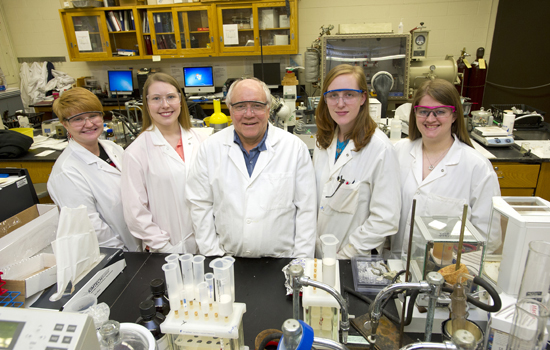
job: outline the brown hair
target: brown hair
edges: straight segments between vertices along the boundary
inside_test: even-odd
[[[317,136],[317,146],[323,149],[327,149],[332,142],[337,124],[332,118],[325,100],[324,95],[330,85],[339,75],[350,74],[354,76],[358,84],[360,90],[363,90],[365,94],[368,90],[366,77],[362,68],[345,64],[341,64],[332,69],[327,75],[324,81],[320,100],[316,112]],[[376,122],[370,117],[368,95],[365,102],[360,108],[357,116],[355,120],[355,124],[351,132],[345,137],[353,140],[356,148],[354,151],[358,152],[368,144],[377,127]]]
[[[103,113],[103,107],[100,101],[94,93],[82,87],[78,87],[65,91],[61,96],[61,97],[55,100],[52,106],[53,111],[62,123],[72,116],[79,113],[86,112],[99,111]]]
[[[433,80],[426,80],[417,90],[414,96],[412,103],[409,121],[409,140],[415,140],[422,137],[416,123],[416,117],[414,107],[419,104],[421,99],[425,96],[429,96],[444,105],[454,106],[455,110],[454,115],[456,118],[451,127],[451,133],[456,134],[459,140],[473,148],[466,126],[463,120],[464,117],[462,105],[460,101],[460,97],[454,85],[447,81],[442,79],[435,79]]]
[[[155,73],[148,78],[145,83],[143,89],[143,115],[142,132],[148,129],[152,124],[152,119],[149,113],[149,107],[147,101],[147,96],[149,87],[155,82],[163,82],[174,86],[181,96],[181,104],[180,102],[181,110],[178,119],[179,124],[181,125],[183,129],[188,130],[191,128],[191,124],[189,111],[186,103],[185,96],[182,91],[176,79],[169,75],[164,73]]]

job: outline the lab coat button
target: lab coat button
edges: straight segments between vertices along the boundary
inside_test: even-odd
[[[251,220],[249,219],[247,219],[247,224],[250,224],[251,222]]]
[[[441,172],[444,172],[444,169],[441,169]]]

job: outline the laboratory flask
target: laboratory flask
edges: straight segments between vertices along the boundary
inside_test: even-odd
[[[131,323],[120,323],[113,320],[109,320],[103,324],[98,332],[100,339],[101,350],[152,350],[156,349],[156,343],[152,334],[143,326]]]

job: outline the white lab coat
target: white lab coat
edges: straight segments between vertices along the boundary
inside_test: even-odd
[[[493,196],[500,196],[500,190],[498,180],[489,160],[473,148],[461,142],[454,134],[454,142],[446,155],[422,181],[422,138],[412,141],[408,139],[401,140],[395,145],[398,155],[401,169],[402,189],[402,197],[403,201],[399,231],[392,239],[392,253],[401,254],[403,243],[407,243],[410,229],[410,218],[413,199],[417,199],[415,216],[452,216],[461,218],[464,204],[468,204],[468,219],[486,238],[489,225]],[[499,231],[497,227],[495,234]]]
[[[317,182],[318,226],[317,225],[318,236],[325,234],[334,234],[340,242],[337,251],[340,258],[350,258],[356,255],[368,255],[372,249],[377,249],[380,254],[386,237],[397,233],[401,204],[401,198],[398,161],[396,152],[390,141],[382,131],[377,128],[369,143],[358,152],[353,151],[356,147],[351,139],[335,163],[337,131],[328,149],[315,148],[313,160]],[[339,176],[342,176],[345,181],[336,191]],[[318,239],[316,255],[321,257],[320,243]]]
[[[313,257],[315,241],[316,209],[315,176],[310,156],[306,145],[294,135],[270,125],[265,143],[267,150],[261,152],[251,176],[249,176],[241,149],[234,141],[234,126],[229,127],[211,136],[201,145],[199,153],[191,171],[186,190],[192,207],[191,211],[198,245],[201,254],[209,255],[218,255],[229,254],[246,257]]]
[[[81,205],[86,205],[89,216],[98,238],[99,245],[103,247],[125,248],[129,251],[141,251],[141,242],[130,233],[124,220],[122,206],[120,189],[121,183],[121,170],[123,149],[109,140],[98,140],[117,168],[113,167],[87,150],[75,141],[71,140],[54,165],[47,184],[48,192],[58,207],[76,208]]]
[[[151,127],[137,138],[126,150],[123,157],[122,188],[122,195],[125,219],[128,226],[133,235],[141,240],[155,252],[169,244],[174,246],[183,241],[182,250],[177,253],[189,253],[196,254],[198,250],[196,244],[188,205],[185,200],[185,186],[190,165],[194,160],[200,144],[203,138],[193,130],[187,131],[180,127],[181,131],[185,162],[181,158],[173,147],[167,142],[157,127]]]

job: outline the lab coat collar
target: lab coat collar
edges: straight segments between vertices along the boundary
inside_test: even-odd
[[[253,183],[253,182],[272,159],[275,153],[275,147],[282,137],[271,123],[266,130],[268,134],[265,143],[267,149],[261,152],[251,175],[250,176],[243,160],[244,158],[240,146],[234,142],[234,126],[229,127],[224,130],[225,134],[224,145],[229,146],[229,156],[235,165],[246,179],[249,179],[249,184]]]
[[[455,166],[459,163],[462,153],[461,142],[455,134],[453,134],[454,141],[445,157],[433,170],[423,181],[422,178],[422,163],[423,159],[422,148],[422,139],[420,138],[414,141],[410,153],[413,158],[413,173],[416,180],[419,185],[424,185],[436,180],[446,175],[448,171],[448,167]]]
[[[341,153],[337,161],[333,162],[335,158],[336,154],[337,143],[338,127],[337,127],[332,141],[330,145],[327,150],[328,155],[329,159],[329,176],[336,175],[343,166],[347,163],[352,160],[356,152],[354,152],[355,147],[354,140],[350,139],[344,150]]]
[[[151,139],[152,143],[156,146],[162,147],[163,153],[179,162],[183,162],[183,161],[176,151],[166,140],[158,128],[153,125],[146,130],[151,132]],[[180,132],[182,140],[182,144],[184,149],[184,155],[191,154],[190,141],[189,141],[192,137],[191,133],[184,130],[180,124]]]
[[[83,160],[86,164],[91,165],[95,163],[99,169],[108,172],[117,174],[121,174],[119,169],[121,169],[122,161],[113,150],[115,146],[111,142],[104,140],[98,140],[100,145],[102,146],[108,155],[111,160],[116,166],[116,168],[105,162],[85,148],[77,142],[71,139],[68,146],[79,158]]]

